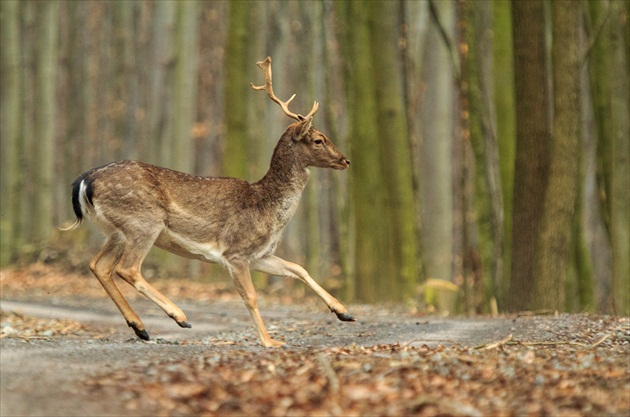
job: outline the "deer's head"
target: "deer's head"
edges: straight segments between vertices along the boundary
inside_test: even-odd
[[[282,101],[274,95],[272,84],[271,59],[269,56],[264,60],[256,63],[265,73],[266,83],[262,86],[251,85],[254,90],[264,90],[273,101],[280,105],[286,115],[298,121],[289,126],[282,139],[289,138],[293,143],[300,158],[307,166],[311,166],[325,168],[331,168],[340,170],[348,168],[350,162],[325,135],[314,127],[312,122],[314,116],[318,109],[319,105],[315,102],[310,112],[305,116],[291,112],[288,107],[289,103],[295,98],[295,94],[286,101]]]
[[[285,134],[289,136],[297,152],[302,160],[307,166],[311,166],[323,168],[331,168],[341,170],[348,168],[350,162],[328,138],[320,131],[313,126],[312,120],[303,120],[289,126]]]

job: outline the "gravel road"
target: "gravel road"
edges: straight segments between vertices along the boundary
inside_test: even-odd
[[[73,304],[66,301],[64,305],[50,303],[0,300],[0,309],[47,319],[71,319],[88,324],[97,333],[71,337],[27,338],[4,338],[0,340],[0,386],[2,416],[33,415],[52,416],[129,414],[119,399],[93,396],[84,388],[83,381],[87,378],[106,371],[123,369],[130,364],[163,360],[187,360],[200,352],[223,351],[235,348],[261,350],[247,311],[240,302],[190,303],[181,305],[193,325],[191,329],[181,329],[151,304],[140,300],[133,305],[142,317],[152,338],[150,342],[142,342],[135,338],[109,300],[77,300]],[[509,333],[518,333],[518,327],[531,334],[532,328],[508,319],[454,319],[413,317],[389,310],[363,306],[352,306],[351,311],[359,320],[354,323],[343,323],[323,311],[309,311],[305,307],[273,306],[261,309],[272,335],[286,341],[289,349],[302,349],[343,346],[355,344],[367,346],[394,343],[475,345],[502,338]],[[106,335],[100,335],[97,330],[102,330]]]
[[[0,309],[49,320],[68,319],[86,324],[88,330],[64,336],[4,337],[0,340],[0,392],[2,416],[50,416],[143,415],[148,411],[126,407],[128,390],[93,390],[88,382],[102,375],[120,373],[133,366],[136,375],[139,368],[178,362],[189,365],[197,358],[215,353],[224,357],[243,355],[243,350],[264,356],[265,349],[260,346],[247,311],[242,303],[234,301],[207,302],[189,301],[180,304],[193,328],[183,330],[147,300],[134,300],[134,307],[145,322],[152,340],[148,342],[140,341],[126,325],[110,300],[76,297],[59,299],[29,301],[0,300]],[[262,304],[261,311],[272,336],[287,343],[286,351],[296,353],[353,346],[369,346],[393,344],[435,347],[440,346],[476,346],[501,340],[510,335],[516,340],[550,341],[562,334],[578,334],[574,329],[587,327],[594,319],[578,315],[514,317],[508,318],[448,318],[412,315],[398,310],[357,305],[348,308],[358,321],[354,323],[339,322],[333,315],[309,304],[296,306],[284,305],[268,305]]]

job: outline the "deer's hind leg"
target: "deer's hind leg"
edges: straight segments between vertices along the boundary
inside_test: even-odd
[[[133,310],[126,300],[113,280],[113,273],[123,254],[124,250],[124,238],[116,233],[108,237],[104,246],[92,260],[89,266],[91,270],[120,311],[128,324],[134,331],[138,337],[144,340],[149,340],[149,336],[142,321]]]
[[[117,265],[115,270],[117,274],[136,289],[140,293],[156,304],[170,317],[175,320],[180,327],[188,328],[192,327],[187,321],[186,317],[183,311],[146,281],[141,273],[141,266],[148,252],[153,245],[159,233],[155,236],[142,239],[137,237],[133,240],[129,239],[125,242],[124,249],[120,261]]]

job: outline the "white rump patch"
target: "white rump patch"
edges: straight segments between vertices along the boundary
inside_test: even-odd
[[[79,203],[81,208],[81,212],[84,214],[90,213],[92,206],[90,203],[86,193],[86,188],[85,180],[82,180],[79,187]]]

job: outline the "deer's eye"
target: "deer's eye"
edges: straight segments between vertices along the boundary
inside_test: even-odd
[[[320,144],[324,143],[323,142],[321,139],[318,139],[314,140],[314,143],[319,145]]]

